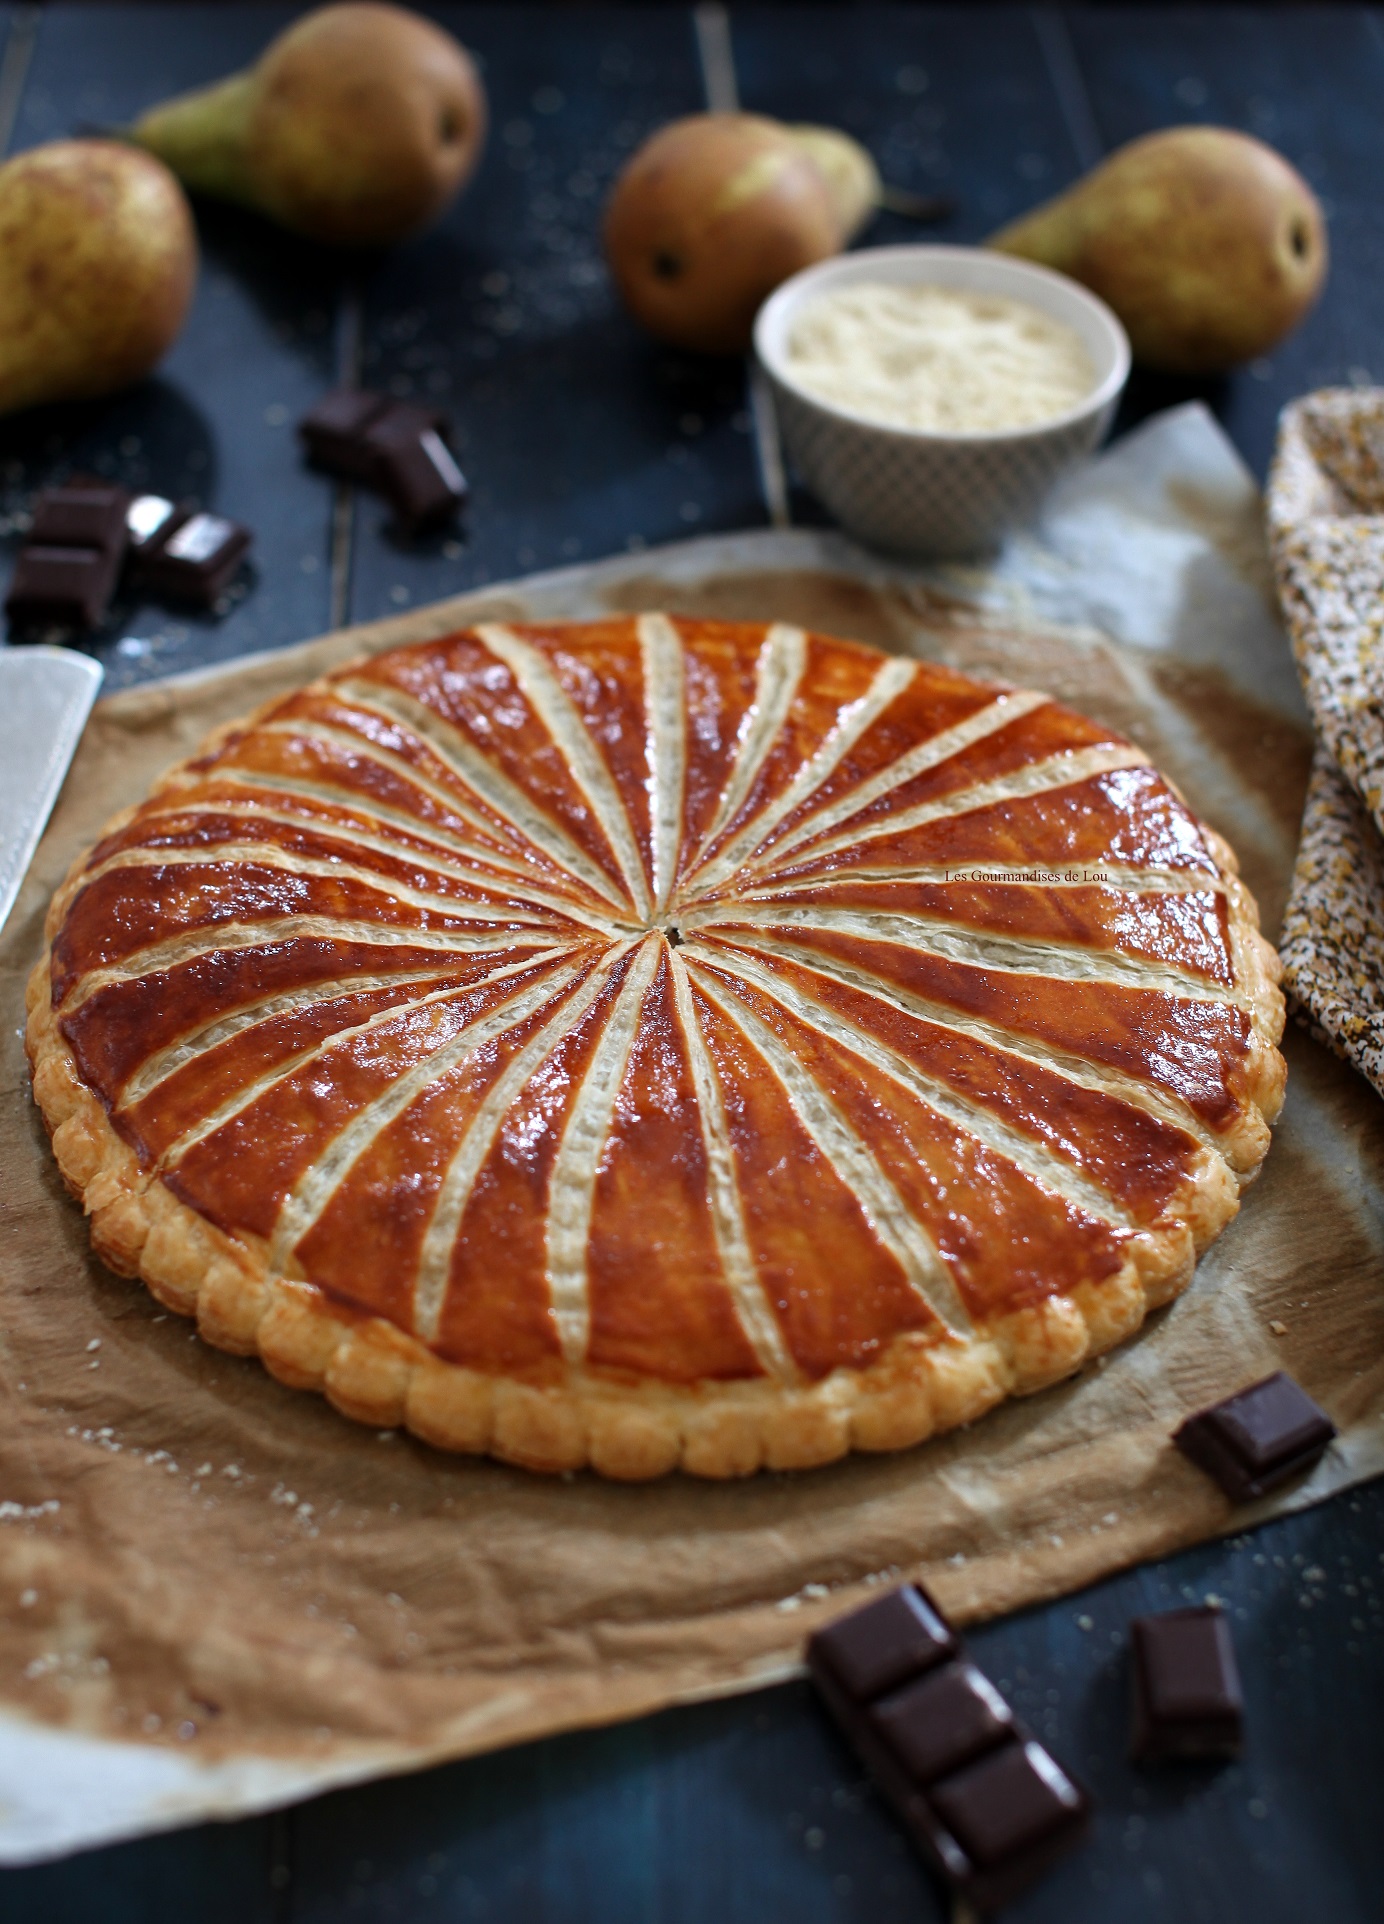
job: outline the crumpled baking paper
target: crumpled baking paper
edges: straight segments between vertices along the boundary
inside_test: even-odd
[[[1312,745],[1275,608],[1254,484],[1204,410],[1190,407],[1149,424],[1075,477],[990,571],[903,571],[820,532],[739,533],[541,577],[232,667],[121,693],[99,705],[0,950],[0,1759],[0,1862],[24,1862],[119,1836],[264,1808],[339,1783],[790,1676],[810,1628],[905,1575],[920,1575],[962,1622],[1025,1605],[1384,1471],[1384,1111],[1362,1081],[1299,1030],[1289,1038],[1289,1098],[1264,1170],[1185,1295],[1125,1346],[1073,1380],[915,1451],[720,1487],[678,1477],[640,1488],[539,1478],[359,1428],[245,1360],[216,1354],[144,1292],[92,1261],[82,1216],[63,1191],[31,1102],[20,1043],[23,992],[50,890],[105,819],[215,727],[356,653],[489,617],[579,616],[651,606],[735,618],[784,618],[1042,687],[1135,735],[1236,848],[1273,932],[1290,876]],[[1283,1366],[1332,1412],[1342,1437],[1308,1479],[1281,1496],[1240,1511],[1168,1444],[1181,1415]]]

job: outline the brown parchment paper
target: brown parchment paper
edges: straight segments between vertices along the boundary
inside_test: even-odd
[[[629,1489],[585,1475],[552,1481],[361,1429],[247,1362],[206,1349],[185,1324],[90,1258],[84,1221],[61,1188],[30,1096],[21,1048],[22,996],[49,891],[100,824],[212,728],[359,651],[444,631],[465,619],[646,607],[796,621],[1041,686],[1135,736],[1235,845],[1273,933],[1282,907],[1311,754],[1306,734],[1216,671],[1070,632],[989,624],[923,590],[821,564],[748,565],[743,540],[734,566],[664,572],[648,557],[458,602],[197,677],[116,695],[98,706],[0,954],[0,1717],[173,1750],[208,1774],[246,1756],[294,1765],[290,1776],[148,1806],[127,1829],[254,1807],[345,1776],[397,1769],[774,1679],[795,1668],[806,1631],[885,1581],[918,1572],[962,1622],[1046,1598],[1233,1526],[1229,1505],[1167,1442],[1181,1415],[1283,1365],[1332,1413],[1343,1437],[1292,1504],[1384,1469],[1384,1108],[1361,1080],[1304,1035],[1289,1033],[1289,1103],[1262,1176],[1185,1296],[1121,1350],[1073,1380],[915,1452],[723,1487],[680,1478]]]

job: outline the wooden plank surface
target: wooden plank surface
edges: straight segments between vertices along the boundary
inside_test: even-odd
[[[189,330],[157,378],[121,400],[0,425],[0,581],[35,486],[76,464],[207,501],[257,527],[259,578],[225,618],[197,621],[131,608],[95,648],[119,682],[281,644],[328,626],[334,602],[362,619],[510,573],[698,530],[762,523],[741,369],[703,365],[645,344],[616,312],[595,249],[596,210],[619,156],[651,124],[702,103],[693,19],[686,10],[469,7],[442,14],[484,57],[497,128],[485,171],[441,230],[364,275],[229,210],[199,209],[206,268]],[[895,1923],[950,1914],[800,1687],[793,1686],[325,1797],[288,1814],[133,1843],[0,1878],[6,1924],[154,1920],[491,1920],[493,1924]],[[1040,1924],[1376,1919],[1383,1891],[1384,1487],[1376,1485],[1223,1545],[1207,1547],[977,1633],[978,1658],[1099,1799],[1093,1843],[1008,1915]],[[730,37],[745,105],[850,126],[900,185],[956,192],[962,206],[938,238],[972,239],[1077,174],[1095,152],[1174,119],[1220,119],[1272,138],[1329,202],[1335,263],[1329,297],[1299,336],[1264,364],[1202,391],[1261,474],[1278,406],[1308,385],[1384,375],[1376,318],[1384,267],[1384,217],[1378,203],[1384,34],[1365,8],[787,8],[733,13]],[[126,116],[167,91],[211,78],[249,58],[293,8],[52,6],[37,25],[0,8],[0,33],[31,35],[11,148]],[[332,545],[333,489],[298,463],[290,426],[351,353],[356,314],[364,378],[454,405],[476,499],[464,531],[416,550],[398,543],[373,499],[356,505],[351,546]],[[1131,1614],[1213,1593],[1231,1608],[1250,1709],[1246,1760],[1219,1770],[1133,1771],[1125,1760],[1125,1627]],[[1140,380],[1125,419],[1190,390]],[[883,220],[870,238],[906,238],[904,224]]]
[[[762,521],[741,367],[682,355],[654,344],[622,313],[606,273],[597,235],[600,210],[620,164],[654,127],[703,105],[702,80],[690,19],[682,9],[435,8],[435,13],[480,58],[495,113],[491,141],[476,181],[433,233],[387,257],[363,285],[364,383],[455,409],[460,459],[474,495],[460,532],[411,546],[393,536],[383,504],[363,495],[358,502],[350,618],[363,621],[488,582],[609,552]]]
[[[94,471],[132,489],[196,500],[255,528],[251,589],[222,617],[174,612],[148,604],[120,608],[91,652],[104,661],[112,687],[270,647],[330,627],[331,484],[301,468],[292,425],[331,381],[340,261],[238,210],[206,204],[197,210],[203,264],[189,324],[165,362],[147,382],[106,402],[40,410],[0,422],[0,526],[12,530],[5,547],[12,554],[21,517],[38,486],[74,470]],[[191,10],[161,6],[58,6],[43,8],[11,139],[12,151],[70,135],[84,127],[120,124],[171,92],[205,83],[247,62],[296,9],[239,5]]]

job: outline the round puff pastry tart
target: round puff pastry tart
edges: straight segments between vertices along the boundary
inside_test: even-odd
[[[908,1446],[1070,1374],[1182,1289],[1264,1155],[1284,1084],[1277,968],[1231,854],[1128,741],[1046,698],[799,630],[648,615],[587,624],[482,627],[357,662],[217,735],[82,857],[55,899],[29,1002],[34,1085],[66,1183],[86,1204],[96,1251],[228,1350],[258,1354],[284,1383],[320,1389],[350,1417],[541,1470],[726,1477]]]

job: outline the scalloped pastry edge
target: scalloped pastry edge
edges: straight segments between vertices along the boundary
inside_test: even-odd
[[[714,1480],[822,1466],[850,1453],[899,1451],[971,1422],[1005,1399],[1045,1390],[1124,1341],[1190,1284],[1198,1256],[1238,1211],[1240,1188],[1256,1174],[1282,1103],[1287,1068],[1277,1046],[1285,1022],[1278,955],[1259,933],[1257,905],[1238,877],[1235,854],[1217,833],[1200,825],[1225,882],[1234,955],[1253,1021],[1242,1108],[1223,1135],[1235,1158],[1205,1149],[1162,1220],[1133,1238],[1126,1261],[1113,1275],[996,1318],[969,1339],[900,1336],[867,1368],[838,1368],[816,1383],[791,1387],[768,1379],[687,1385],[623,1380],[591,1370],[564,1368],[536,1380],[487,1375],[447,1361],[385,1319],[338,1305],[312,1283],[269,1278],[263,1252],[217,1229],[140,1166],[95,1095],[83,1084],[52,1007],[49,947],[29,977],[26,1040],[35,1094],[64,1182],[88,1215],[94,1253],[116,1273],[141,1280],[163,1307],[195,1320],[204,1341],[234,1354],[257,1355],[271,1374],[290,1387],[319,1391],[345,1416],[380,1429],[400,1428],[444,1451],[489,1455],[536,1472],[567,1473],[587,1467],[617,1481],[647,1481],[675,1470]],[[49,912],[50,941],[89,857],[88,850],[73,865]],[[223,728],[198,750],[197,760],[233,731]],[[101,841],[131,817],[124,810],[102,832]],[[165,789],[182,771],[174,768],[154,792]]]

